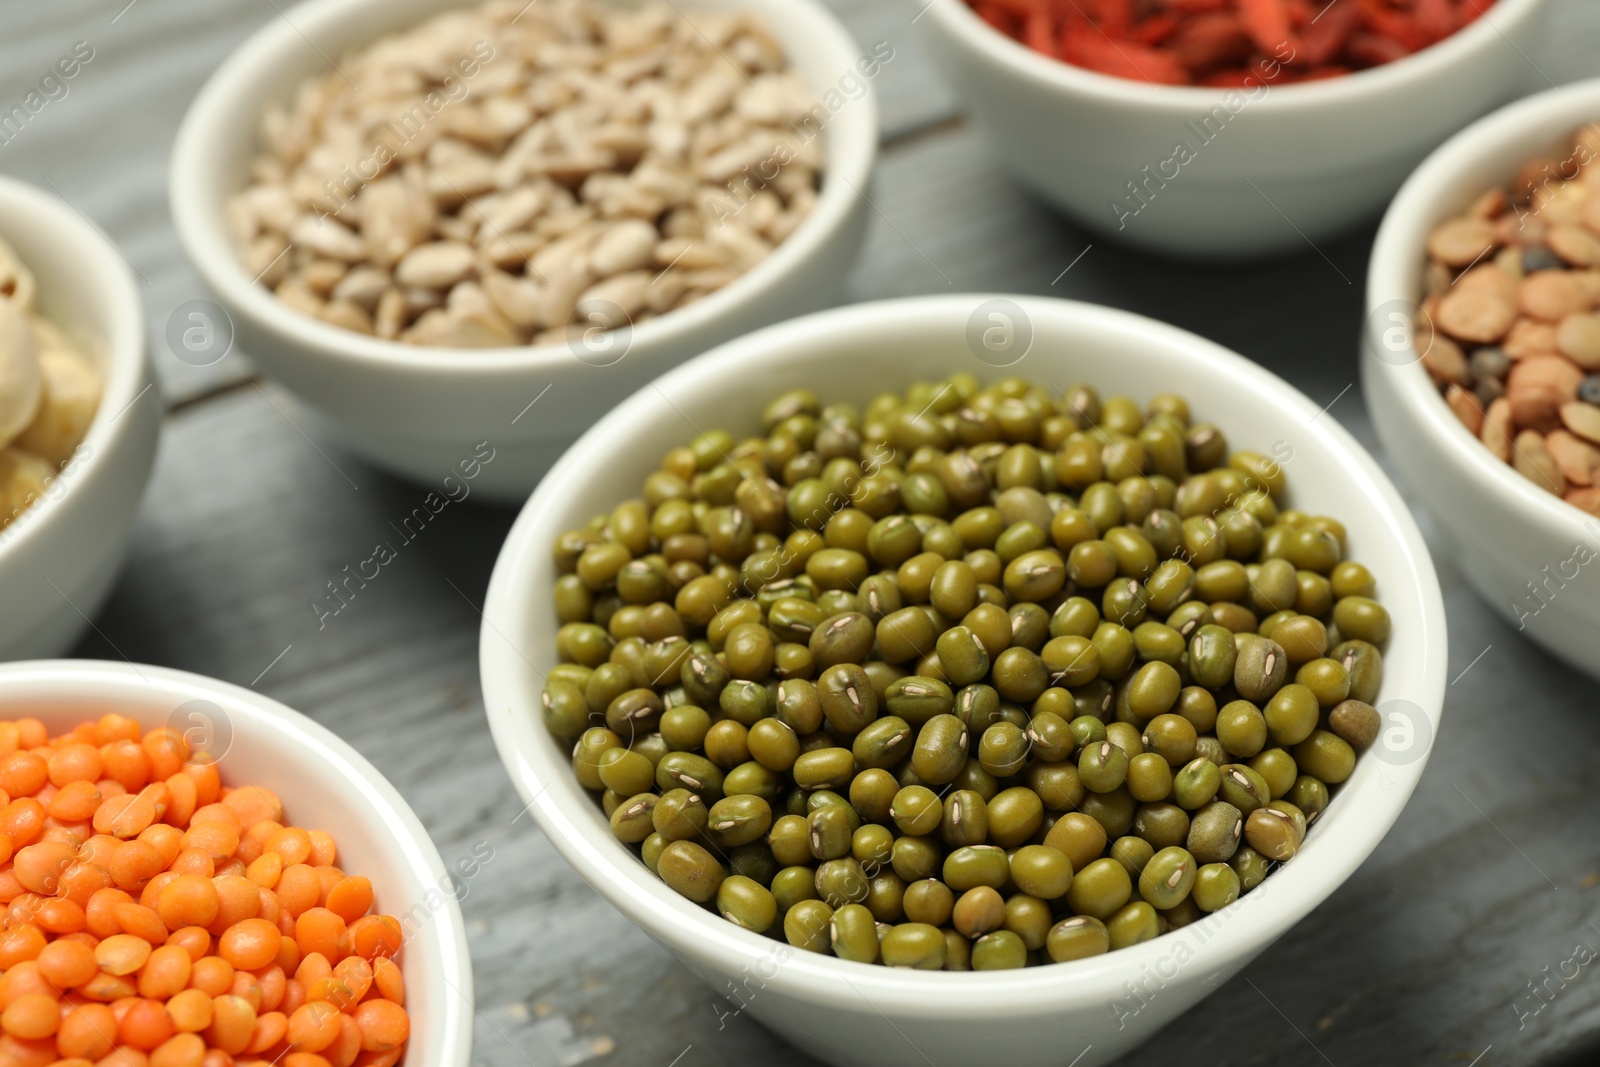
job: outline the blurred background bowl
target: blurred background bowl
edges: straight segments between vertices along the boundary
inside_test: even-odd
[[[292,824],[329,832],[336,842],[340,869],[369,878],[375,893],[374,912],[399,918],[406,939],[398,959],[404,977],[411,1032],[403,1063],[407,1067],[466,1066],[471,1056],[473,987],[464,926],[452,879],[420,821],[392,785],[352,747],[308,717],[256,692],[199,675],[153,666],[86,660],[45,660],[0,665],[0,718],[40,718],[53,736],[110,711],[135,719],[146,729],[169,725],[214,754],[223,785],[254,784],[276,792]]]
[[[1176,327],[1105,307],[1043,298],[952,295],[863,304],[793,320],[738,339],[683,365],[617,408],[563,456],[522,510],[495,565],[479,641],[486,712],[503,762],[547,837],[592,887],[716,989],[750,989],[739,1003],[808,1054],[848,1067],[926,1067],[926,1063],[1094,1067],[1127,1052],[1214,990],[1331,894],[1370,854],[1396,819],[1420,777],[1443,704],[1447,653],[1443,603],[1427,548],[1398,494],[1362,446],[1298,390],[1240,356]],[[1205,920],[1140,945],[1076,962],[1007,972],[932,973],[865,966],[799,950],[740,928],[673,892],[613,836],[604,813],[572,774],[569,747],[552,738],[542,723],[542,673],[557,664],[552,546],[558,535],[632,497],[666,452],[714,426],[741,435],[759,431],[763,406],[788,388],[810,387],[824,400],[864,404],[875,394],[960,372],[988,380],[1012,374],[1057,385],[1088,380],[1104,395],[1178,391],[1200,417],[1218,421],[1232,447],[1277,455],[1289,478],[1292,506],[1341,518],[1348,531],[1349,555],[1370,567],[1394,624],[1379,703],[1406,702],[1419,747],[1392,753],[1368,750],[1294,858],[1249,895]],[[1162,981],[1136,1012],[1119,1013],[1115,1004],[1155,973]],[[1010,337],[1003,355],[984,343],[985,329]]]
[[[1534,50],[1543,28],[1546,0],[1501,0],[1473,23],[1437,44],[1393,63],[1324,81],[1254,86],[1241,91],[1151,84],[1094,72],[1035,52],[986,24],[963,0],[930,0],[918,20],[935,58],[1006,167],[1020,183],[1093,232],[1143,249],[1182,256],[1225,259],[1292,251],[1375,217],[1418,160],[1463,124],[1510,97],[1531,70],[1525,54]],[[1186,163],[1174,149],[1181,142],[1194,153]],[[925,0],[904,0],[909,11]]]
[[[1378,434],[1397,471],[1434,518],[1439,537],[1451,547],[1464,576],[1489,605],[1526,635],[1578,670],[1600,680],[1600,568],[1579,564],[1574,575],[1561,573],[1579,545],[1600,556],[1600,520],[1543,490],[1491,454],[1450,411],[1409,343],[1409,330],[1424,292],[1425,242],[1431,230],[1492,187],[1508,185],[1518,168],[1537,155],[1565,153],[1577,128],[1600,119],[1599,78],[1533,96],[1505,108],[1466,128],[1434,152],[1405,183],[1382,222],[1371,256],[1366,297],[1367,317],[1361,362],[1363,390]],[[1383,337],[1399,323],[1408,341],[1397,353]]]
[[[223,203],[244,186],[265,104],[288,99],[303,78],[328,70],[328,60],[441,11],[474,5],[478,0],[312,0],[269,22],[220,65],[195,99],[179,131],[171,162],[170,205],[181,242],[205,283],[234,319],[240,349],[312,410],[325,430],[368,461],[393,472],[430,483],[451,472],[478,442],[489,441],[498,456],[474,486],[492,499],[521,502],[564,447],[635,388],[693,354],[759,326],[837,303],[861,242],[878,133],[876,101],[871,88],[835,113],[825,126],[822,188],[812,214],[764,262],[701,301],[630,328],[625,340],[601,339],[592,352],[565,344],[495,349],[455,349],[407,345],[346,330],[296,312],[251,278],[229,236]],[[819,98],[854,69],[862,50],[818,0],[696,0],[695,9],[749,11],[764,19],[795,69]]]
[[[0,177],[0,236],[10,243],[36,279],[35,310],[62,330],[98,368],[103,383],[100,404],[79,450],[41,498],[0,530],[0,660],[60,655],[72,647],[109,594],[126,554],[127,543],[153,463],[163,415],[161,395],[154,389],[146,350],[145,319],[131,269],[119,251],[84,217],[57,197],[10,178]]]

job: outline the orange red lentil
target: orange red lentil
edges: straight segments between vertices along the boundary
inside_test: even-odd
[[[111,713],[53,739],[37,718],[0,723],[0,1067],[391,1067],[402,1059],[409,1034],[403,978],[392,958],[402,946],[401,924],[391,916],[373,914],[371,881],[339,870],[335,842],[326,832],[287,825],[279,798],[260,786],[225,787],[212,762],[195,758],[181,734],[163,727],[143,732],[135,720]]]

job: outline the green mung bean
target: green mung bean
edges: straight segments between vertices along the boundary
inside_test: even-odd
[[[750,437],[712,429],[668,454],[637,497],[557,539],[553,554],[557,666],[549,671],[538,714],[570,752],[575,777],[598,798],[614,836],[677,892],[741,926],[841,960],[925,969],[994,970],[1073,960],[1140,943],[1226,907],[1294,855],[1384,724],[1376,708],[1392,621],[1369,568],[1346,558],[1347,529],[1335,519],[1291,509],[1282,460],[1231,448],[1224,432],[1170,393],[1141,404],[1075,384],[1063,394],[1011,378],[985,385],[963,373],[853,408],[796,389],[773,400]]]

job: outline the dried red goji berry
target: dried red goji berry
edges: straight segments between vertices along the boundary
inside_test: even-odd
[[[1133,23],[1133,9],[1131,0],[1096,0],[1095,4],[1097,24],[1102,32],[1113,39],[1127,38]]]
[[[1198,71],[1229,63],[1237,63],[1245,59],[1251,51],[1250,40],[1237,16],[1229,12],[1211,12],[1188,18],[1172,39],[1169,46],[1179,61],[1192,71]]]
[[[1307,0],[1285,0],[1285,5],[1288,11],[1292,24],[1297,27],[1305,25],[1312,20],[1320,9],[1320,5],[1313,5]]]
[[[1040,8],[1027,17],[1024,28],[1023,41],[1028,47],[1047,55],[1055,55],[1055,50],[1057,38],[1049,14]]]
[[[1388,8],[1382,0],[1362,0],[1361,7],[1362,20],[1374,35],[1387,39],[1402,46],[1402,55],[1418,50],[1429,43],[1420,29],[1405,13]]]
[[[1166,0],[1167,9],[1174,12],[1184,14],[1193,14],[1226,10],[1231,7],[1231,0]]]
[[[1294,62],[1305,67],[1318,68],[1326,64],[1345,47],[1351,35],[1361,25],[1361,11],[1357,0],[1334,0],[1317,19],[1306,26],[1301,37],[1301,48]]]
[[[1184,25],[1175,14],[1161,13],[1148,17],[1137,24],[1130,35],[1131,39],[1141,44],[1152,45],[1162,44]]]
[[[1238,0],[1239,16],[1245,30],[1260,49],[1269,54],[1277,54],[1286,47],[1298,51],[1300,46],[1295,37],[1288,12],[1282,0]]]
[[[1082,9],[1073,6],[1063,16],[1060,21],[1060,29],[1058,33],[1057,50],[1055,54],[1069,62],[1075,62],[1070,57],[1078,39],[1090,36],[1100,37],[1100,33],[1089,21]]]
[[[1180,63],[1169,52],[1128,42],[1115,42],[1097,34],[1075,34],[1070,41],[1071,51],[1065,55],[1069,61],[1099,72],[1159,84],[1179,85],[1190,84],[1192,79]]]
[[[1430,43],[1434,43],[1448,36],[1458,28],[1458,24],[1455,10],[1450,0],[1417,0],[1413,12],[1413,17],[1419,30],[1428,37]]]

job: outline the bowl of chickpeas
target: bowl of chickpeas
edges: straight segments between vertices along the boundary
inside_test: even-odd
[[[277,1062],[294,1067],[384,1067],[467,1062],[471,1054],[472,979],[455,887],[468,873],[447,871],[426,832],[395,789],[355,750],[307,717],[254,692],[184,672],[136,664],[87,661],[27,661],[0,666],[0,831],[3,835],[0,892],[8,907],[0,954],[0,1063],[133,1062],[186,1067]]]
[[[927,1061],[1106,1064],[1197,1003],[1328,897],[1377,846],[1419,779],[1444,699],[1446,656],[1443,604],[1424,541],[1392,485],[1358,444],[1311,401],[1265,370],[1197,336],[1121,311],[1057,300],[965,294],[839,308],[758,332],[692,360],[620,406],[563,456],[517,519],[491,578],[479,655],[489,721],[507,769],[545,833],[586,882],[717,990],[814,1057],[850,1067]]]
[[[116,248],[73,208],[52,194],[0,175],[0,603],[0,660],[65,654],[85,630],[114,585],[155,456],[164,408],[153,382],[146,349],[144,316],[133,272]]]

